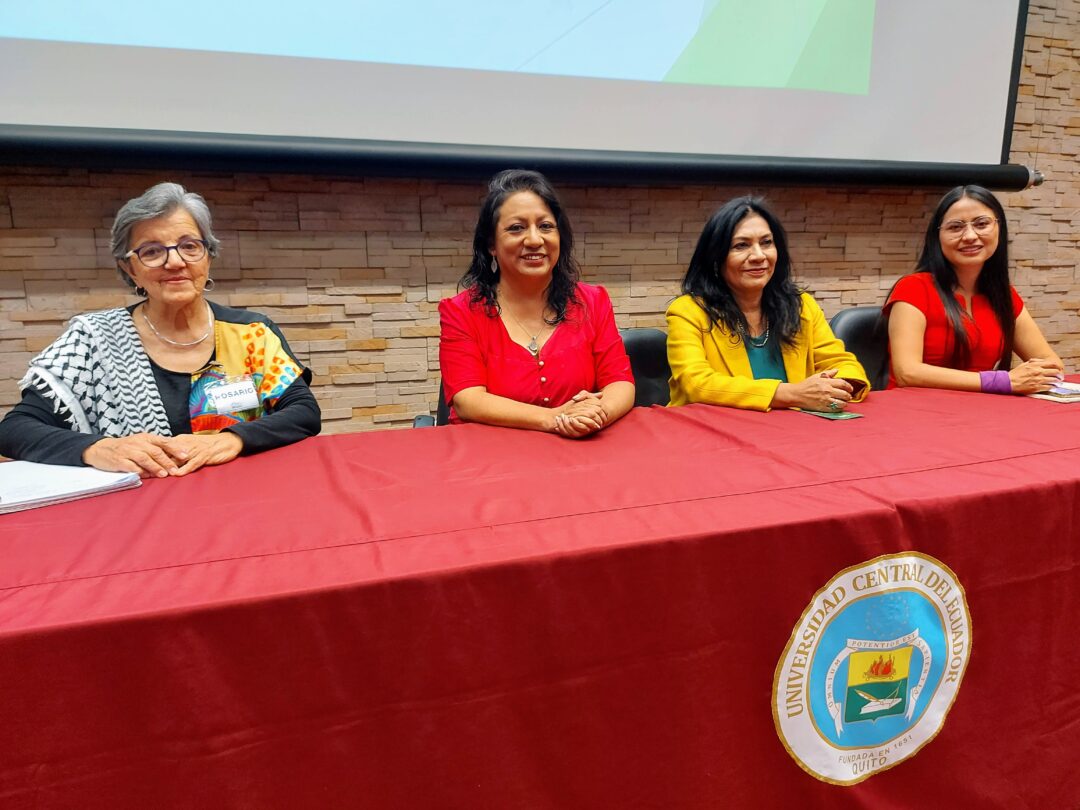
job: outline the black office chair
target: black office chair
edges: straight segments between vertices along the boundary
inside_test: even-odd
[[[667,405],[669,401],[669,380],[671,373],[666,350],[666,335],[663,331],[653,328],[633,328],[620,331],[630,361],[636,384],[635,406]]]
[[[863,366],[873,389],[881,390],[887,387],[889,376],[889,363],[887,321],[882,317],[880,306],[858,306],[839,311],[830,321],[830,326],[836,337],[843,341],[848,351],[852,352]]]
[[[436,413],[434,417],[429,414],[424,414],[415,416],[413,422],[413,427],[425,427],[440,426],[448,424],[449,418],[449,408],[446,402],[443,388],[441,380],[440,381]]]

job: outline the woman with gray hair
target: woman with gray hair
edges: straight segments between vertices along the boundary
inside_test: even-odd
[[[213,234],[210,212],[203,198],[174,183],[160,183],[122,206],[112,228],[111,248],[121,278],[143,300],[131,306],[78,315],[60,337],[33,360],[21,383],[23,398],[0,424],[0,453],[14,458],[47,463],[91,466],[105,470],[137,472],[144,477],[178,476],[246,454],[283,446],[320,432],[321,412],[308,386],[312,374],[296,360],[279,328],[263,315],[208,302],[203,295],[214,288],[209,269],[221,243]]]

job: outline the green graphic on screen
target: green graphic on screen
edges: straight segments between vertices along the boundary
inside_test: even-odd
[[[869,89],[874,10],[873,0],[805,0],[795,3],[784,0],[756,0],[752,4],[740,0],[711,0],[697,33],[664,77],[666,81],[730,86],[792,88],[864,95]]]
[[[177,36],[169,5],[147,5],[144,0],[111,0],[87,14],[81,0],[40,0],[10,5],[0,17],[0,37],[311,58],[454,69],[734,87],[806,89],[849,94],[865,94],[869,91],[875,0],[665,0],[548,0],[542,5],[516,0],[477,0],[448,3],[443,0],[305,0],[302,13],[286,0],[185,1],[185,18],[213,20],[213,25],[198,26],[192,42]]]

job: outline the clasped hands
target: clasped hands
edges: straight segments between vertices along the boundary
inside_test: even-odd
[[[101,470],[123,472],[137,472],[141,478],[183,476],[205,466],[225,463],[236,457],[244,446],[240,437],[231,432],[201,435],[187,434],[172,437],[141,433],[119,438],[103,438],[84,450],[82,458],[86,464]]]
[[[837,369],[830,369],[813,375],[797,383],[781,383],[778,389],[775,404],[784,407],[797,407],[805,410],[822,411],[839,411],[854,397],[855,389],[851,382],[843,378],[837,377]]]
[[[582,390],[561,406],[554,409],[554,422],[553,431],[567,438],[580,438],[601,430],[609,420],[608,413],[603,409],[602,400],[603,392],[591,392]]]

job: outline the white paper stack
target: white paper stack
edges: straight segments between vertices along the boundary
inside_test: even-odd
[[[43,464],[21,461],[0,463],[0,514],[4,514],[98,495],[140,486],[141,482],[137,473],[107,472],[88,467],[77,467]]]
[[[1065,382],[1059,382],[1046,392],[1042,393],[1027,395],[1034,398],[1065,403],[1072,402],[1080,402],[1080,384]]]

